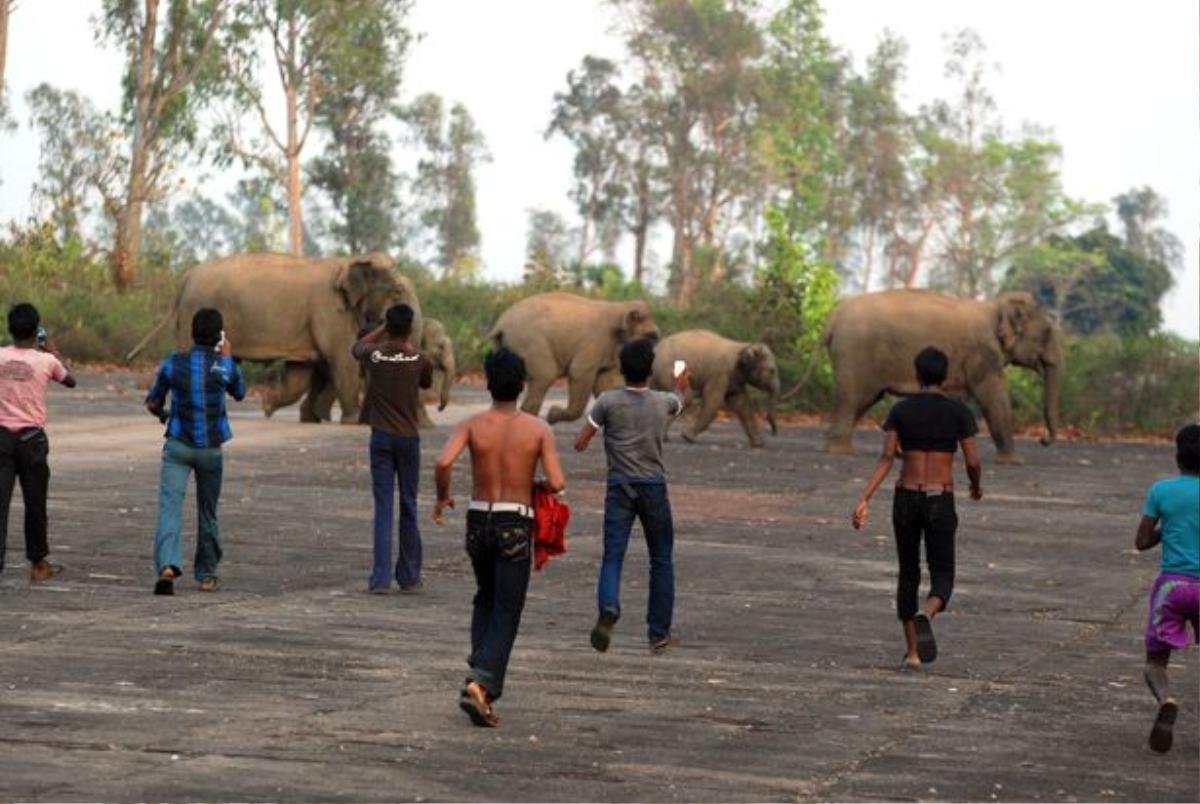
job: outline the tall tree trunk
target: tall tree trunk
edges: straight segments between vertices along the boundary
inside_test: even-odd
[[[644,263],[647,240],[647,226],[641,225],[634,230],[635,243],[634,266],[634,273],[633,280],[639,285],[643,285],[644,275]]]
[[[302,220],[298,96],[296,77],[292,71],[298,57],[298,34],[294,16],[289,25],[289,64],[284,71],[288,75],[286,90],[287,120],[287,148],[286,155],[288,175],[288,187],[289,252],[296,257],[303,255],[303,224]]]
[[[141,246],[143,209],[146,198],[146,180],[152,143],[150,114],[159,0],[145,0],[145,16],[139,44],[139,60],[136,77],[134,116],[130,173],[125,202],[117,223],[114,249],[111,260],[112,277],[116,287],[122,291],[135,281]]]
[[[3,108],[5,93],[5,78],[8,24],[9,16],[11,9],[11,0],[0,0],[0,108]]]
[[[862,286],[862,291],[865,293],[870,291],[870,284],[872,275],[876,235],[876,228],[873,224],[868,230],[867,243],[865,251],[866,256]]]

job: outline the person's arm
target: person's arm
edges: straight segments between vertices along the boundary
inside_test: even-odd
[[[679,376],[674,379],[674,395],[678,402],[677,407],[672,416],[679,417],[690,402],[693,394],[690,382],[690,370],[686,368]]]
[[[382,341],[386,334],[386,324],[381,324],[377,328],[363,336],[353,345],[351,350],[353,357],[357,360],[361,360],[371,347],[376,345]]]
[[[167,358],[160,366],[156,375],[155,381],[149,390],[145,402],[145,406],[148,411],[162,422],[166,422],[167,416],[165,409],[165,404],[170,385],[171,360]]]
[[[970,484],[970,495],[973,500],[982,500],[981,480],[982,476],[982,465],[977,444],[973,436],[962,439],[960,443],[963,452]]]
[[[230,340],[226,339],[222,342],[221,351],[221,366],[224,377],[227,392],[236,401],[243,401],[247,391],[243,373],[232,356],[232,346]]]
[[[1137,550],[1144,551],[1152,548],[1158,545],[1161,541],[1162,536],[1161,531],[1158,527],[1159,518],[1143,515],[1138,527],[1135,539],[1135,546]]]
[[[855,529],[860,529],[867,524],[869,517],[869,503],[871,498],[891,471],[894,463],[899,441],[898,433],[894,430],[888,430],[885,435],[885,439],[882,451],[875,470],[862,494],[854,511],[852,519],[852,523]]]
[[[58,361],[58,365],[53,369],[52,379],[67,388],[72,389],[77,386],[77,381],[67,366],[65,361],[61,353],[53,342],[49,341],[41,348],[52,356]]]
[[[450,492],[454,463],[469,443],[469,425],[464,421],[455,430],[445,445],[437,460],[435,468],[435,482],[437,493],[437,499],[432,516],[434,522],[440,525],[445,523],[444,509],[449,508],[454,508],[455,504]]]
[[[545,473],[545,479],[538,484],[541,488],[556,494],[565,491],[565,479],[557,453],[554,436],[551,428],[547,425],[542,433],[540,459],[542,468]]]
[[[576,440],[574,447],[577,452],[582,452],[586,450],[597,433],[605,425],[606,405],[602,397],[595,402],[587,415],[585,423]]]
[[[419,380],[419,388],[424,389],[428,389],[432,387],[433,377],[433,366],[432,362],[428,357],[423,355],[421,361],[421,372]],[[452,378],[446,378],[446,382],[450,382]]]

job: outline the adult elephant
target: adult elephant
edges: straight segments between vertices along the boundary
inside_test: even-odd
[[[886,393],[908,396],[919,391],[912,363],[917,353],[926,346],[936,346],[949,356],[949,373],[944,387],[949,393],[968,394],[979,403],[990,430],[1001,462],[1020,462],[1014,448],[1012,417],[1003,372],[1010,363],[1037,371],[1044,378],[1044,414],[1047,431],[1041,441],[1045,446],[1054,442],[1058,428],[1060,389],[1063,366],[1063,335],[1056,321],[1026,292],[1005,293],[990,301],[960,299],[922,290],[894,290],[860,295],[842,302],[832,314],[826,336],[836,381],[837,401],[826,445],[830,452],[850,453],[852,431],[858,419]]]
[[[546,418],[551,423],[576,420],[584,414],[589,396],[612,387],[618,382],[618,350],[623,343],[645,337],[658,338],[658,331],[650,306],[642,300],[617,302],[600,301],[562,292],[537,294],[518,302],[502,314],[489,336],[495,345],[507,347],[524,358],[528,374],[528,386],[522,405],[524,411],[535,415],[539,413],[547,391],[558,378],[568,377],[568,407],[552,406]]]
[[[402,302],[412,305],[420,316],[419,303],[411,282],[396,271],[391,259],[377,253],[360,257],[304,258],[268,253],[239,255],[195,266],[185,277],[173,310],[126,358],[132,359],[162,327],[171,324],[180,347],[190,343],[190,322],[195,311],[205,306],[220,309],[236,359],[256,361],[286,361],[281,384],[265,393],[262,402],[265,414],[297,401],[311,385],[315,367],[324,363],[340,404],[344,423],[358,422],[362,382],[358,365],[349,352],[359,331],[381,320],[388,306]]]
[[[773,434],[777,431],[774,415],[774,402],[781,390],[775,355],[766,344],[734,341],[707,330],[690,330],[668,336],[661,341],[656,350],[652,385],[665,391],[673,387],[673,363],[680,358],[687,363],[691,385],[700,401],[700,409],[683,434],[684,439],[691,442],[707,429],[723,407],[736,414],[752,447],[762,447],[764,442],[755,412],[755,406],[749,392],[752,387],[766,392],[770,398],[767,415]]]
[[[439,412],[446,407],[450,398],[450,389],[457,376],[453,344],[440,320],[425,318],[423,324],[420,348],[433,364],[433,383],[429,389],[422,389],[420,393],[421,405],[418,412],[418,424],[424,428],[431,428],[435,426],[425,409],[426,405],[437,404]],[[335,389],[330,380],[328,369],[324,364],[319,364],[314,370],[310,387],[301,406],[301,420],[314,422],[330,420],[332,416],[332,407],[337,398]]]

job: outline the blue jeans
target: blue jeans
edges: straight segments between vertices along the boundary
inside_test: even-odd
[[[156,574],[169,566],[181,575],[182,555],[181,543],[182,511],[189,474],[194,471],[196,476],[198,528],[194,573],[198,581],[217,576],[217,568],[222,556],[219,534],[217,511],[222,481],[223,459],[221,448],[194,448],[177,439],[169,438],[164,444],[160,478],[158,522],[154,549]]]
[[[666,483],[627,482],[610,481],[606,495],[604,518],[604,547],[598,585],[598,604],[600,612],[620,617],[619,589],[622,566],[635,519],[641,521],[650,558],[650,580],[647,618],[648,636],[653,642],[668,635],[671,629],[674,602],[673,539],[673,521]]]
[[[492,513],[470,510],[467,517],[466,550],[471,560],[477,585],[471,623],[471,653],[468,659],[470,668],[469,679],[478,682],[495,700],[502,696],[507,667],[520,622],[531,572],[533,520],[511,513]]]
[[[392,523],[395,507],[395,486],[398,477],[400,498],[398,558],[394,568],[394,577],[402,588],[414,586],[420,581],[422,550],[417,514],[417,499],[420,464],[420,439],[416,436],[403,436],[372,429],[369,450],[374,502],[374,561],[369,583],[370,589],[389,588],[393,570],[391,565]]]

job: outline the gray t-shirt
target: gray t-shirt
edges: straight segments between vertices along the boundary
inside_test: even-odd
[[[663,482],[666,478],[662,457],[663,440],[670,421],[681,412],[683,404],[679,396],[673,393],[642,389],[624,388],[605,392],[597,399],[588,415],[589,422],[595,427],[603,430],[610,480]]]

